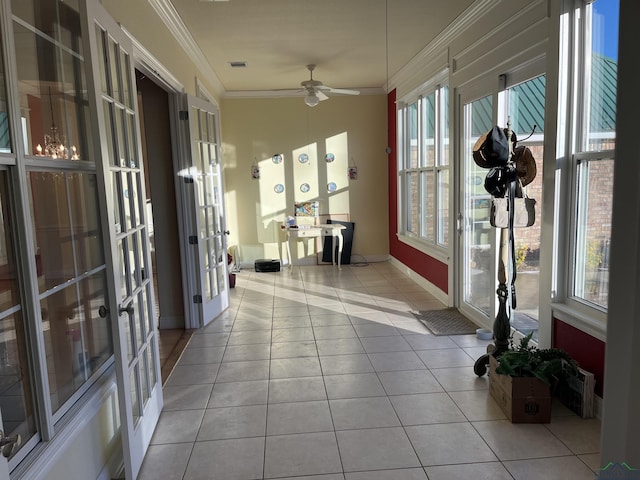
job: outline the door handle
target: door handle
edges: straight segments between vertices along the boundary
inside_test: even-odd
[[[129,315],[133,315],[134,313],[134,308],[132,304],[130,304],[126,307],[120,307],[119,310],[119,314],[121,315],[124,313],[128,313]]]
[[[230,235],[230,231],[229,230],[225,230],[223,233],[226,235]]]
[[[103,305],[99,307],[98,313],[101,318],[106,318],[109,312],[109,309],[108,309]]]
[[[457,220],[457,229],[458,235],[462,235],[464,229],[463,222],[463,217],[462,213],[458,213]]]
[[[5,458],[9,458],[17,447],[21,445],[21,436],[18,434],[12,437],[4,436],[3,430],[0,430],[0,446],[2,454]]]

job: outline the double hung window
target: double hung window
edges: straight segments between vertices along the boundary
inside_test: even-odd
[[[436,248],[446,249],[449,242],[449,129],[448,122],[449,100],[448,86],[438,82],[433,82],[430,86],[423,89],[416,98],[406,100],[398,110],[399,168],[399,191],[401,192],[399,202],[401,210],[399,230],[401,235],[417,239]]]
[[[568,262],[567,301],[593,311],[600,317],[604,317],[608,303],[609,255],[613,185],[613,173],[616,130],[615,120],[616,104],[618,20],[619,0],[584,0],[575,3],[574,7],[566,16],[565,54],[573,76],[566,79],[571,93],[568,97],[570,105],[568,156],[572,182],[571,189],[570,208],[573,225],[568,241],[571,254]]]

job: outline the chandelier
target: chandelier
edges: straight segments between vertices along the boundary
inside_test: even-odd
[[[36,147],[36,155],[49,157],[55,159],[64,159],[79,160],[80,158],[75,145],[72,145],[70,150],[66,145],[66,136],[59,134],[58,129],[55,125],[52,102],[51,90],[49,87],[49,99],[51,115],[51,123],[50,132],[44,135],[44,148],[40,143]]]

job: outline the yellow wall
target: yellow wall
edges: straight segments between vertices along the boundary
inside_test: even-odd
[[[183,86],[187,93],[196,95],[196,76],[212,95],[215,95],[215,90],[203,73],[198,70],[185,51],[158,16],[148,1],[116,0],[102,0],[102,4],[112,17],[120,24],[162,64]]]
[[[221,102],[221,128],[228,227],[231,232],[229,246],[240,245],[241,262],[251,262],[258,258],[282,258],[280,225],[288,215],[293,215],[295,202],[318,201],[322,224],[329,213],[339,220],[347,218],[356,224],[352,254],[371,258],[388,255],[388,220],[386,132],[386,97],[382,95],[356,96],[334,96],[312,108],[305,105],[302,97],[249,99],[226,98]],[[305,257],[315,264],[315,240],[297,241],[293,253],[294,260]],[[358,180],[348,180],[346,168],[352,164],[358,167]],[[251,170],[256,163],[260,168],[260,179],[252,179]],[[286,188],[280,195],[274,191],[274,185],[280,183]],[[328,182],[336,182],[336,192],[328,193]],[[272,156],[282,154],[282,164],[273,163]],[[325,160],[326,153],[334,153],[335,159],[332,163]],[[308,154],[309,162],[300,163],[299,154]],[[308,183],[310,189],[306,194],[299,189],[303,183]]]

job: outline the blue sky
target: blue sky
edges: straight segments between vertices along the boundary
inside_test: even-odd
[[[598,0],[593,3],[594,15],[594,26],[599,32],[594,31],[593,40],[593,50],[606,56],[617,59],[618,55],[618,29],[619,7],[619,0]]]

